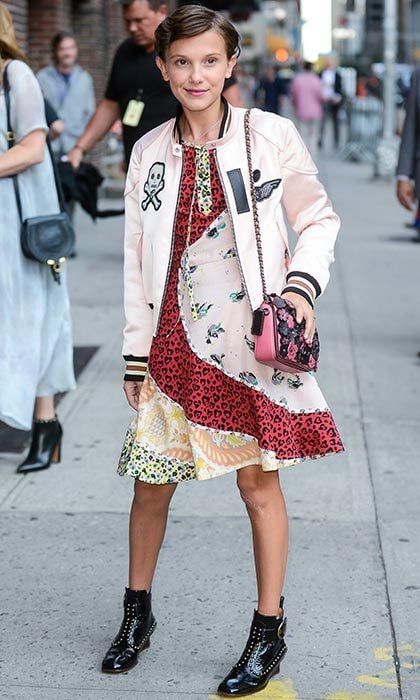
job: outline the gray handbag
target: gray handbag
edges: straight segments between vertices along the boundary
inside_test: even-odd
[[[61,266],[74,249],[75,243],[75,233],[65,208],[65,200],[49,140],[47,137],[47,145],[51,159],[60,207],[60,213],[23,219],[22,205],[17,174],[13,176],[13,181],[18,213],[21,223],[21,232],[20,230],[22,252],[27,258],[49,266],[55,281],[60,284],[60,276]],[[10,85],[7,73],[8,66],[5,67],[3,78],[3,83],[5,96],[7,120],[7,140],[9,149],[15,145],[15,137],[11,122],[10,95]]]

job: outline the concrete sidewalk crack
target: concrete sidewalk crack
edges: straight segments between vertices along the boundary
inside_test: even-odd
[[[379,513],[375,487],[375,483],[370,455],[369,443],[367,435],[362,392],[358,371],[353,328],[347,296],[344,281],[344,274],[339,260],[337,266],[338,271],[337,280],[342,299],[342,303],[345,314],[351,346],[350,352],[352,360],[355,384],[360,410],[360,417],[361,429],[365,451],[371,487],[375,521],[375,525],[379,548],[379,555],[383,572],[386,603],[392,643],[393,655],[392,653],[396,677],[399,700],[404,700],[403,696],[400,667],[400,661],[398,651],[398,646],[391,605],[388,576],[384,552],[380,525],[379,520]]]

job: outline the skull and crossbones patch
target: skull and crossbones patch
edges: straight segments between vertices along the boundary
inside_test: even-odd
[[[162,202],[159,198],[158,195],[163,189],[165,185],[164,174],[165,176],[165,163],[157,162],[150,167],[147,179],[143,188],[146,196],[141,203],[141,205],[144,212],[151,203],[156,211],[160,208]]]

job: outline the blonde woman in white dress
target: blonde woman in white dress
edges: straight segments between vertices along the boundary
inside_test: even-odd
[[[31,446],[26,459],[17,469],[21,473],[47,468],[53,462],[59,461],[62,436],[62,428],[55,413],[54,394],[75,388],[70,311],[65,272],[61,276],[61,285],[57,284],[47,266],[28,259],[22,253],[20,241],[20,221],[12,177],[17,174],[24,218],[57,213],[59,208],[51,160],[45,144],[48,131],[41,90],[16,41],[11,15],[0,2],[0,250],[2,262],[0,272],[0,420],[14,428],[25,430],[33,429]],[[6,68],[10,87],[11,122],[15,137],[16,145],[8,149],[6,104],[3,78]]]

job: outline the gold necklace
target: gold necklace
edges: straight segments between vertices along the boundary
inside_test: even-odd
[[[209,133],[209,132],[221,122],[223,118],[223,115],[213,124],[204,132],[197,137],[197,140],[199,140]],[[193,138],[194,138],[191,130],[190,129],[190,133]],[[184,119],[186,121],[185,116]],[[188,121],[187,124],[188,126]]]

